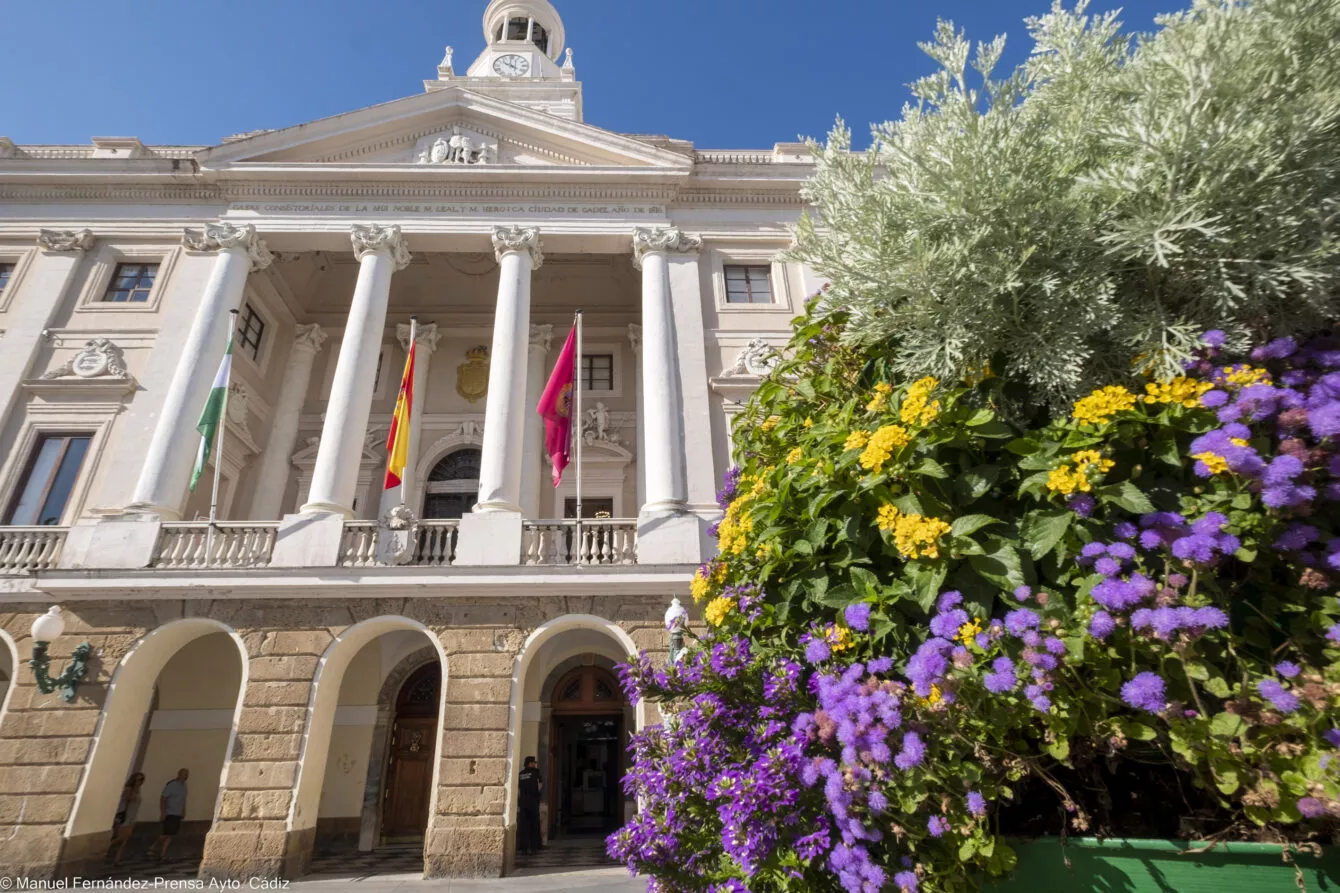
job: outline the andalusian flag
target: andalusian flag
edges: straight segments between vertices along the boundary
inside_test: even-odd
[[[412,326],[410,346],[389,433],[387,445],[388,459],[384,490],[390,490],[402,485],[404,473],[408,462],[411,415],[416,347],[416,334]]]
[[[216,441],[218,430],[223,421],[230,378],[233,343],[231,335],[229,341],[204,408],[197,424],[197,430],[202,437],[190,483],[190,490],[194,492]]]

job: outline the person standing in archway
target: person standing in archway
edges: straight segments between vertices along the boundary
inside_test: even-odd
[[[120,866],[125,849],[133,833],[141,800],[141,787],[146,779],[143,773],[135,772],[130,776],[123,789],[114,819],[111,846],[108,853],[113,859],[113,866]]]
[[[174,779],[168,782],[163,789],[160,800],[160,808],[162,828],[159,840],[155,846],[159,846],[158,859],[164,860],[173,839],[180,829],[186,808],[188,769],[181,768]]]
[[[533,855],[541,850],[540,803],[543,786],[536,758],[532,756],[525,759],[524,767],[519,777],[518,849],[525,855]]]

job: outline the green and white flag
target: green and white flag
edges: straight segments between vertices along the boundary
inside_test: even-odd
[[[198,422],[197,429],[202,437],[190,483],[190,490],[194,492],[198,482],[203,473],[217,436],[219,426],[223,420],[230,377],[233,348],[233,341],[231,336],[207,400]]]

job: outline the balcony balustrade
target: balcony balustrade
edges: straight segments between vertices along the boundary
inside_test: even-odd
[[[51,568],[55,566],[65,541],[68,528],[42,526],[38,527],[0,527],[0,575],[22,574]]]
[[[278,528],[278,522],[220,522],[215,524],[211,537],[209,524],[203,522],[163,523],[151,567],[180,569],[237,568],[268,567],[274,547]]]

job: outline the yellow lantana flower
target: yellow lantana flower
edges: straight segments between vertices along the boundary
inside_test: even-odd
[[[708,604],[704,612],[704,617],[708,623],[714,626],[720,626],[729,614],[736,608],[735,600],[725,597],[718,597]]]
[[[1089,473],[1105,473],[1114,467],[1114,461],[1103,457],[1097,450],[1082,450],[1071,455],[1070,464],[1064,464],[1051,472],[1046,487],[1053,492],[1068,495],[1078,491],[1087,493],[1091,491],[1092,485],[1089,477]]]
[[[803,423],[803,427],[807,429],[812,428],[814,424],[812,417],[807,417]]]
[[[880,427],[870,438],[859,460],[859,464],[868,471],[879,473],[885,463],[890,457],[893,450],[901,448],[911,442],[911,434],[904,428],[897,425]]]
[[[1146,394],[1143,399],[1146,404],[1177,404],[1187,408],[1196,408],[1200,406],[1200,397],[1214,386],[1209,382],[1180,376],[1168,382],[1151,383],[1146,385]]]
[[[906,424],[924,426],[928,425],[938,416],[941,406],[939,401],[928,401],[929,394],[938,386],[938,380],[933,377],[924,377],[910,386],[900,408],[900,418]]]
[[[1204,452],[1192,455],[1192,458],[1204,463],[1209,470],[1211,474],[1215,475],[1229,472],[1229,466],[1226,458],[1213,452]]]
[[[952,531],[951,525],[938,518],[928,517],[913,513],[908,514],[900,512],[896,507],[886,504],[880,508],[876,524],[881,531],[892,532],[896,548],[905,558],[914,559],[925,557],[934,559],[939,557],[939,538]]]
[[[1260,383],[1267,383],[1271,381],[1270,373],[1262,368],[1252,367],[1246,364],[1231,366],[1224,370],[1224,379],[1229,384],[1241,388]]]
[[[843,447],[844,451],[849,451],[864,448],[870,439],[870,433],[866,431],[853,431],[848,434]]]
[[[886,383],[880,383],[875,386],[874,390],[874,394],[867,404],[865,408],[867,412],[876,413],[882,412],[887,407],[888,399],[892,392],[892,386]]]
[[[765,432],[773,430],[781,421],[781,417],[777,415],[771,415],[760,424],[760,428]]]
[[[789,464],[795,464],[800,461],[804,454],[804,451],[802,447],[797,447],[788,453],[785,461]]]
[[[964,624],[959,629],[955,639],[960,641],[965,645],[972,643],[977,635],[983,631],[983,627],[977,618],[973,618],[969,622]]]
[[[1136,404],[1136,397],[1125,388],[1120,386],[1108,386],[1095,391],[1075,403],[1072,416],[1081,423],[1106,424],[1119,412],[1133,409]]]

